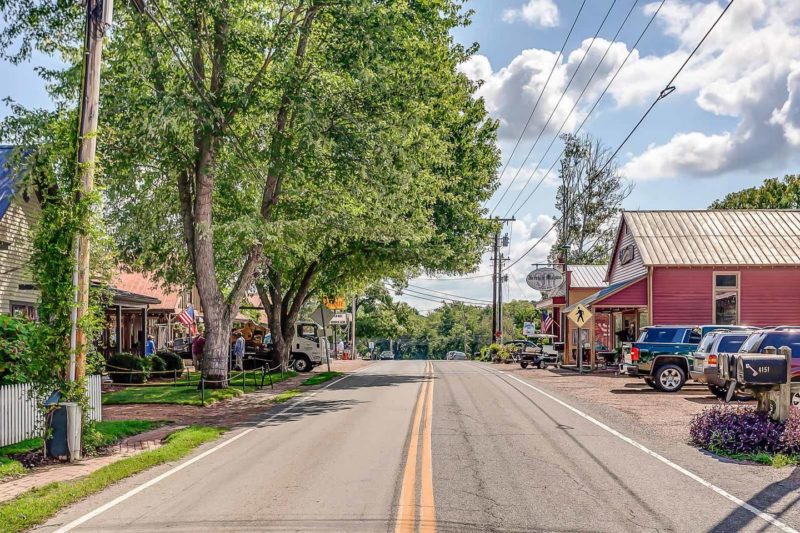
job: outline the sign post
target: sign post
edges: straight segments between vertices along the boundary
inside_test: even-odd
[[[582,304],[578,303],[568,315],[568,317],[574,324],[578,326],[577,342],[578,346],[578,358],[579,371],[583,373],[583,351],[584,349],[582,337],[583,326],[591,319],[593,315],[589,309]]]

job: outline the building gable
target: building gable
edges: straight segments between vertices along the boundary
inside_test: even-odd
[[[635,241],[633,234],[623,212],[615,243],[609,266],[608,275],[608,282],[612,284],[639,277],[647,273],[647,268],[643,261],[641,253]]]

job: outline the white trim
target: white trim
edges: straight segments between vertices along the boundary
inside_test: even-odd
[[[716,313],[717,292],[736,292],[736,303],[737,307],[736,312],[736,318],[735,323],[737,324],[741,323],[741,280],[740,271],[727,271],[723,270],[719,271],[712,271],[712,323],[718,325]],[[736,277],[736,287],[717,287],[717,275],[732,275]]]

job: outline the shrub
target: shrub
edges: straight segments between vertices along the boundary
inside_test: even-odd
[[[157,356],[164,360],[166,366],[165,369],[171,371],[175,370],[179,371],[183,371],[184,367],[183,359],[179,355],[171,351],[164,350],[156,352],[156,356]]]
[[[781,453],[796,454],[800,449],[800,412],[793,408],[790,417],[785,423],[774,421],[765,413],[759,413],[752,407],[735,407],[719,405],[706,410],[695,416],[690,425],[690,434],[692,443],[715,453],[732,454],[754,454],[764,452],[772,454]]]
[[[154,373],[159,372],[159,373],[167,370],[166,363],[164,359],[158,355],[152,355],[148,360],[150,364],[150,368]],[[162,375],[157,373],[156,377],[160,377]]]
[[[486,347],[483,353],[482,359],[496,363],[505,362],[509,360],[512,354],[507,346],[495,343],[494,343]]]
[[[34,333],[35,323],[23,317],[18,317],[0,314],[0,384],[10,384],[31,381],[35,370],[30,347]]]
[[[138,356],[130,354],[118,354],[110,357],[106,364],[107,369],[112,380],[116,383],[144,383],[149,376],[150,364],[148,360]]]

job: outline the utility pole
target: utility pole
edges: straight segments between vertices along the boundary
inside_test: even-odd
[[[498,299],[498,285],[502,284],[502,279],[503,275],[500,254],[500,230],[495,231],[493,246],[493,256],[492,260],[493,264],[492,286],[492,342],[497,342],[500,330],[497,326],[502,322],[501,318],[498,322],[498,300],[502,295]],[[513,218],[493,218],[492,220],[503,223],[513,222],[517,219]],[[507,234],[503,239],[504,246],[507,246],[508,240]]]
[[[504,257],[501,252],[498,262],[500,275],[498,277],[498,322],[499,342],[502,343],[504,329],[503,320],[503,282],[507,280],[507,275],[503,273],[503,263],[509,259]],[[503,245],[508,246],[508,235],[503,236]]]
[[[354,296],[352,302],[352,328],[351,347],[350,351],[352,360],[355,360],[357,355],[356,344],[356,320],[357,302],[357,298],[358,297]]]
[[[77,200],[82,200],[91,194],[94,188],[94,177],[97,129],[99,106],[100,72],[103,40],[105,29],[111,24],[113,5],[113,0],[86,0],[86,18],[83,73],[78,132],[79,149],[78,154],[78,170],[80,178]],[[89,340],[85,332],[79,325],[88,312],[90,279],[89,264],[90,244],[88,231],[82,231],[76,239],[76,261],[73,276],[75,306],[72,315],[72,329],[70,339],[69,379],[73,381],[82,379],[85,375],[86,351]]]

